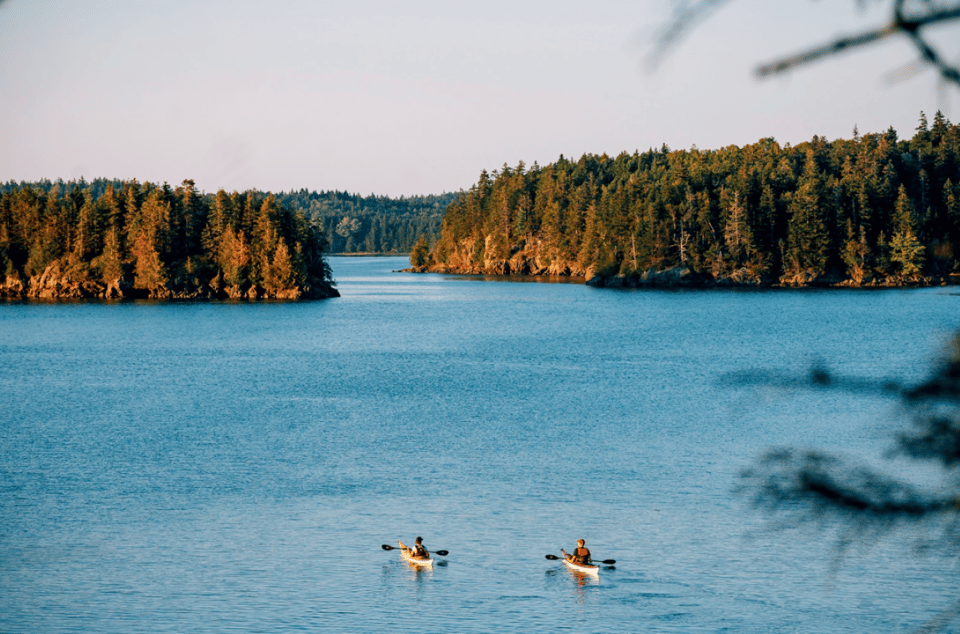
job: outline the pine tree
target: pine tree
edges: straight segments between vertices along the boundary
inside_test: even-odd
[[[133,244],[132,253],[135,259],[135,272],[134,284],[136,288],[147,290],[153,294],[165,287],[168,281],[168,275],[155,244],[148,232],[142,231],[137,234]]]
[[[788,228],[787,254],[788,260],[784,265],[787,273],[794,275],[806,275],[813,278],[819,277],[825,272],[829,237],[824,216],[822,183],[813,150],[808,149],[804,171],[799,181],[797,190],[791,198],[788,207],[790,218]]]
[[[295,288],[298,284],[297,275],[289,250],[284,240],[279,239],[273,256],[266,270],[263,284],[268,293],[275,295],[282,291]]]
[[[212,261],[218,261],[218,252],[227,226],[235,223],[235,213],[232,199],[221,188],[212,200],[204,228],[201,237],[201,244],[207,258]]]
[[[752,236],[747,219],[747,211],[741,203],[739,193],[734,191],[727,209],[727,218],[724,230],[725,245],[730,258],[730,264],[735,268],[741,268],[753,252]]]
[[[223,278],[227,285],[238,288],[244,287],[249,281],[251,258],[250,248],[242,231],[235,232],[229,224],[223,234],[218,261],[223,274]]]
[[[847,268],[847,272],[851,279],[857,284],[861,284],[866,274],[868,267],[867,259],[870,251],[867,241],[865,229],[861,224],[858,234],[854,232],[852,222],[848,220],[847,229],[847,239],[844,245],[842,256],[843,261]]]
[[[898,265],[898,272],[905,277],[912,277],[919,274],[924,260],[924,247],[917,238],[914,229],[914,215],[913,206],[907,194],[905,187],[900,185],[893,221],[894,233],[890,240],[890,259],[893,264]]]
[[[899,273],[905,277],[912,277],[919,274],[924,260],[924,247],[910,230],[905,233],[895,233],[890,242],[890,260],[894,263],[899,265]]]
[[[114,282],[122,277],[124,272],[121,248],[121,242],[117,228],[111,228],[107,233],[104,243],[104,247],[103,252],[96,263],[100,271],[101,279],[105,282],[109,284]]]
[[[251,281],[255,283],[265,281],[265,277],[269,274],[270,261],[276,250],[277,244],[282,236],[280,229],[280,220],[281,210],[273,195],[268,195],[261,204],[250,247],[252,257],[251,262]]]
[[[429,246],[426,237],[421,233],[410,255],[410,262],[413,267],[421,267],[426,266],[429,262]]]

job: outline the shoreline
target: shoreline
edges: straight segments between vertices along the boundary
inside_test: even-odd
[[[536,273],[514,274],[500,270],[489,270],[481,268],[463,268],[433,265],[400,269],[393,272],[421,274],[432,273],[453,275],[484,276],[542,281],[546,283],[560,283],[561,278],[598,288],[662,288],[693,289],[735,288],[746,289],[798,289],[802,288],[879,290],[888,289],[946,287],[960,285],[960,273],[951,273],[941,276],[890,277],[865,279],[858,283],[853,279],[830,276],[788,279],[767,277],[766,278],[735,274],[718,278],[708,273],[696,273],[684,267],[662,270],[649,270],[629,275],[597,275],[588,270],[585,274],[579,275],[571,273]]]

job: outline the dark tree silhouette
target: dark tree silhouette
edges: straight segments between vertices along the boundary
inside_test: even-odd
[[[846,529],[837,545],[841,557],[847,546],[868,539],[877,539],[895,527],[910,525],[918,546],[953,558],[960,554],[960,394],[960,336],[959,332],[950,343],[948,353],[926,380],[917,385],[901,387],[891,383],[880,383],[835,377],[823,368],[815,368],[806,381],[798,382],[814,389],[854,392],[873,391],[897,395],[909,426],[895,437],[890,453],[913,460],[935,462],[942,471],[943,485],[933,490],[920,489],[895,476],[855,465],[827,453],[781,449],[772,450],[755,465],[742,473],[737,489],[770,514],[785,519],[814,522],[821,526],[826,519],[840,522]],[[938,631],[960,615],[959,600],[925,626],[924,631]],[[764,374],[737,376],[740,383],[781,383],[786,379]]]
[[[917,50],[923,63],[935,68],[943,80],[960,88],[960,67],[946,59],[943,52],[936,49],[926,33],[927,28],[949,23],[960,23],[960,2],[947,3],[925,0],[877,0],[884,4],[889,4],[889,21],[878,28],[836,39],[761,65],[754,70],[760,79],[784,73],[799,67],[851,50],[894,37],[907,38]],[[652,59],[655,63],[684,38],[687,33],[730,0],[686,0],[674,3],[671,18],[660,31],[655,42],[655,52]],[[866,0],[858,0],[862,5]]]

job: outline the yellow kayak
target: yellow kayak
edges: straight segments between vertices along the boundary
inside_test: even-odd
[[[405,546],[399,539],[398,541],[400,548],[401,557],[406,561],[417,566],[432,568],[434,561],[432,558],[419,558],[412,556],[410,548]]]

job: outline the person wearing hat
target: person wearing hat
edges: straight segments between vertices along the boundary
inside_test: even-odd
[[[588,564],[592,561],[590,551],[585,546],[585,542],[582,538],[577,541],[577,547],[572,554],[568,554],[561,549],[562,553],[567,560],[580,565]]]
[[[411,556],[418,559],[428,559],[430,555],[426,548],[422,544],[423,538],[419,536],[416,538],[414,547],[410,549],[411,551]]]

